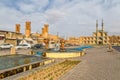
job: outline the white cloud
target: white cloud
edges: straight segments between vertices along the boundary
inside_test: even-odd
[[[66,15],[67,14],[63,12],[58,10],[49,10],[44,14],[46,14],[46,18],[47,22],[49,22],[51,24],[55,24],[57,21],[57,23],[63,19]]]
[[[25,21],[29,20],[30,21],[32,22],[32,32],[40,31],[40,30],[44,23],[49,23],[50,25],[50,33],[55,34],[56,34],[58,31],[61,36],[65,35],[65,36],[69,35],[76,36],[88,35],[92,35],[92,31],[93,33],[95,30],[95,22],[97,18],[99,21],[99,29],[101,25],[101,20],[103,17],[105,24],[105,30],[111,33],[112,34],[120,34],[120,22],[119,24],[120,19],[119,15],[120,13],[119,8],[120,10],[120,1],[118,0],[33,0],[25,1],[22,0],[14,2],[14,6],[8,6],[7,2],[8,3],[12,5],[14,0],[10,0],[12,1],[11,3],[6,0],[2,0],[2,1],[0,4],[0,29],[14,31],[13,29],[16,23],[20,23],[21,25],[22,32],[24,32],[24,27]]]
[[[18,4],[20,11],[21,11],[25,13],[34,12],[35,8],[35,6],[31,4],[19,3],[19,6]]]

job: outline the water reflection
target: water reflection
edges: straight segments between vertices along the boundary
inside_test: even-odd
[[[0,57],[0,70],[7,69],[8,68],[15,67],[21,65],[26,64],[37,61],[43,60],[43,58],[39,56],[31,55],[27,55],[17,54],[15,55],[1,56]]]

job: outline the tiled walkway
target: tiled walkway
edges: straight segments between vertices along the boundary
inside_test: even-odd
[[[120,80],[120,52],[115,51],[111,52],[107,52],[107,48],[92,48],[94,49],[90,49],[85,52],[88,53],[84,56],[77,59],[82,60],[82,62],[80,63],[64,75],[58,80]]]

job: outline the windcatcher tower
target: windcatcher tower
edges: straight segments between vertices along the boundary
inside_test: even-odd
[[[16,33],[20,33],[20,24],[16,24],[16,30],[15,31]]]
[[[48,38],[48,29],[49,25],[48,24],[44,24],[44,27],[42,29],[42,35],[46,38]]]
[[[46,29],[42,28],[42,35],[45,34],[45,30]]]
[[[45,32],[48,33],[48,29],[49,25],[48,24],[44,24]]]
[[[28,20],[25,24],[25,28],[26,26],[25,30],[25,34],[26,38],[29,38],[31,33],[31,22],[29,21]]]

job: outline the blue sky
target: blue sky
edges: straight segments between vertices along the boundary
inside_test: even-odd
[[[21,25],[21,32],[25,33],[24,32],[25,26],[25,22],[27,21],[31,21],[32,23],[32,32],[41,32],[41,29],[45,23],[48,23],[50,27],[49,27],[51,35],[52,34],[57,34],[57,32],[58,32],[60,36],[90,36],[95,30],[95,23],[97,19],[99,23],[99,30],[101,27],[101,20],[103,19],[104,21],[105,31],[107,31],[109,35],[113,35],[112,34],[116,35],[120,35],[120,0],[0,0],[0,28],[1,30],[5,30],[14,31],[15,29],[15,24],[20,23]]]

